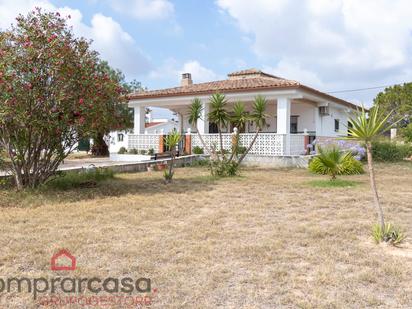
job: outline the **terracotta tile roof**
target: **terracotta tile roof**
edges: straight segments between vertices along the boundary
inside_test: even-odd
[[[264,72],[260,70],[254,68],[250,69],[249,69],[233,72],[229,74],[228,75],[229,79],[238,78],[236,77],[245,78],[251,78],[252,76],[259,77],[265,77],[269,78],[284,79]]]
[[[286,87],[297,86],[301,85],[297,81],[283,79],[274,77],[268,77],[271,76],[265,73],[260,75],[257,73],[250,73],[242,74],[239,72],[235,72],[233,76],[246,76],[254,74],[260,76],[240,78],[233,79],[231,78],[224,80],[201,83],[178,87],[132,93],[129,97],[138,99],[139,98],[175,95],[196,94],[220,92],[229,92],[237,90],[251,90],[263,88],[269,88]]]
[[[150,123],[145,123],[145,128],[147,128],[161,124],[167,123],[165,122],[148,122]]]
[[[185,86],[148,91],[136,92],[129,95],[129,99],[134,100],[149,98],[154,98],[178,96],[193,95],[208,95],[218,92],[222,93],[247,92],[262,90],[289,89],[299,89],[304,90],[313,94],[321,96],[327,99],[332,100],[353,108],[357,108],[357,106],[349,102],[332,96],[301,84],[297,81],[284,79],[261,71],[256,69],[249,69],[228,74],[229,79],[202,83],[193,84]]]

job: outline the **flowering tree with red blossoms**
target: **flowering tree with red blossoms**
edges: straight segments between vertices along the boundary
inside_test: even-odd
[[[90,49],[90,42],[82,38],[75,38],[65,20],[57,13],[46,13],[37,8],[26,16],[18,16],[16,25],[9,30],[0,33],[0,146],[7,154],[9,165],[18,189],[29,187],[33,188],[47,181],[66,157],[75,147],[80,138],[94,134],[113,121],[117,107],[124,106],[124,89],[117,79],[113,79],[102,67],[97,53]]]

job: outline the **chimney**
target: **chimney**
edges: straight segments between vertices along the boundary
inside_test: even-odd
[[[191,78],[191,73],[184,73],[182,74],[181,85],[183,87],[185,87],[193,84],[192,77]]]

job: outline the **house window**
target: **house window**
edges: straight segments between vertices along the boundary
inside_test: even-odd
[[[335,132],[338,132],[339,130],[339,119],[335,119],[334,122],[334,128]]]
[[[121,133],[120,132],[117,136],[118,143],[119,142],[123,142],[124,140],[124,135]]]
[[[213,123],[209,123],[209,133],[218,133],[218,129],[217,124]]]
[[[353,126],[352,122],[348,121],[348,125],[347,126],[348,130],[348,134],[346,135],[351,136],[351,133],[350,135],[349,130],[353,128]]]
[[[291,116],[290,121],[290,133],[298,133],[298,116]]]

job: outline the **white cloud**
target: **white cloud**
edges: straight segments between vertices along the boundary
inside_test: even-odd
[[[314,72],[309,71],[302,68],[299,63],[295,62],[289,62],[285,60],[280,60],[275,67],[265,66],[263,69],[263,71],[273,74],[273,75],[283,77],[289,79],[298,81],[310,86],[318,88],[324,88],[325,85]]]
[[[170,58],[165,60],[163,64],[154,70],[151,71],[149,75],[149,79],[156,81],[156,84],[161,84],[168,87],[171,87],[180,85],[181,75],[183,73],[192,73],[192,78],[194,83],[199,83],[221,79],[223,78],[212,70],[202,65],[199,61],[195,60],[190,60],[183,63],[179,63],[176,59]],[[174,83],[170,85],[170,81],[174,81]]]
[[[410,0],[305,0],[255,0],[252,6],[249,1],[237,0],[216,0],[217,4],[222,11],[232,17],[238,26],[252,40],[251,47],[264,63],[271,63],[272,70],[288,73],[292,75],[301,74],[302,78],[291,76],[299,80],[306,79],[313,84],[328,87],[332,86],[345,89],[379,84],[385,80],[400,81],[400,77],[412,78],[411,72],[412,64],[410,53],[412,49],[412,13]]]
[[[0,0],[0,28],[8,28],[15,20],[15,18],[19,13],[26,14],[36,6],[49,11],[59,11],[62,16],[71,16],[67,23],[73,27],[74,34],[93,40],[92,47],[101,54],[101,58],[108,61],[110,65],[121,70],[126,74],[135,76],[141,73],[146,73],[149,69],[149,62],[147,58],[139,48],[134,40],[127,32],[122,29],[121,25],[111,18],[99,13],[92,16],[90,27],[83,20],[82,13],[78,10],[67,7],[59,8],[56,7],[48,1],[44,0],[13,0],[15,1]]]
[[[185,63],[184,63],[183,67],[179,70],[179,74],[186,73],[191,73],[193,81],[196,83],[211,81],[219,79],[219,76],[213,71],[201,65],[198,61],[194,60],[192,60]]]
[[[140,20],[154,20],[165,19],[173,16],[174,12],[174,5],[170,1],[166,0],[121,0],[123,1],[115,0],[110,0],[110,4],[112,8],[119,12],[133,17]]]

